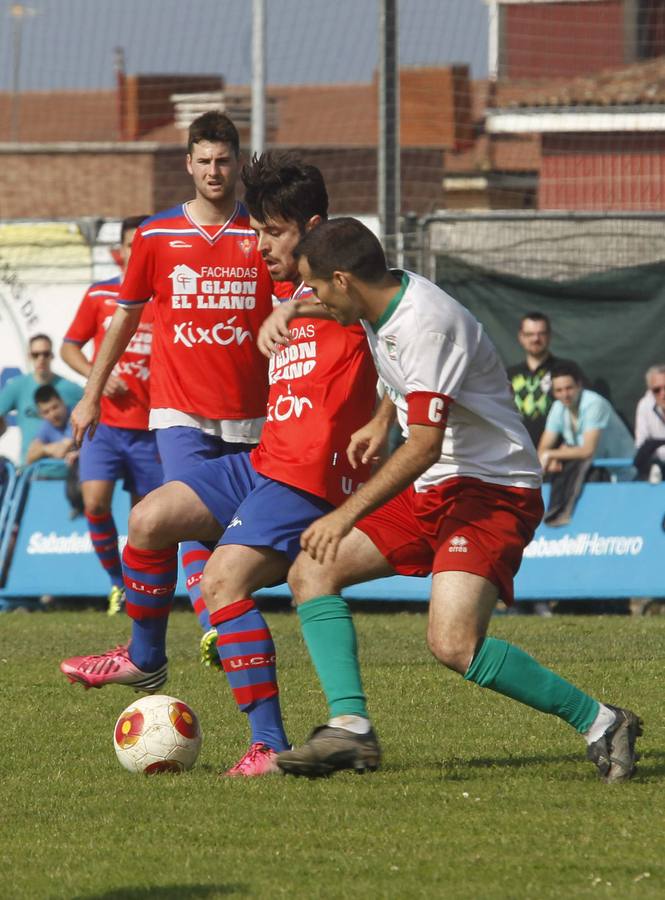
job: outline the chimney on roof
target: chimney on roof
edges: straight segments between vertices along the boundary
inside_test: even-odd
[[[175,110],[175,123],[178,128],[186,130],[197,116],[214,109],[227,114],[237,127],[243,145],[249,140],[251,124],[251,92],[249,88],[235,87],[230,90],[226,89],[220,91],[174,94],[170,98]],[[274,139],[278,121],[276,97],[272,96],[266,97],[267,129],[270,138]]]
[[[195,118],[213,109],[222,113],[227,112],[224,90],[217,91],[190,93],[180,93],[172,94],[170,98],[174,108],[174,118],[176,127],[183,130],[187,130]]]
[[[223,97],[224,80],[221,76],[201,75],[173,75],[151,74],[128,75],[123,74],[122,79],[118,78],[119,106],[121,113],[121,125],[120,132],[123,140],[134,141],[143,138],[152,130],[176,122],[176,111],[172,97],[178,95],[212,94]],[[205,108],[217,108],[213,105]]]

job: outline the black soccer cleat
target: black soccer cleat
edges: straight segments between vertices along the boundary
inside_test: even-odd
[[[636,739],[643,734],[643,721],[630,710],[619,708],[606,704],[614,712],[616,717],[614,722],[598,740],[587,747],[587,758],[595,763],[601,778],[606,783],[619,783],[629,780],[635,772],[639,755],[635,751]]]
[[[360,774],[378,769],[381,758],[381,750],[373,728],[364,734],[358,734],[343,728],[323,725],[314,729],[306,743],[301,747],[280,753],[277,757],[277,764],[281,771],[288,774],[313,778],[326,777],[336,771],[350,769]]]

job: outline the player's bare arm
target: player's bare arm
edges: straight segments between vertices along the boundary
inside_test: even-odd
[[[295,318],[310,318],[331,319],[330,314],[323,310],[319,303],[309,300],[294,299],[283,302],[266,318],[261,326],[257,340],[258,349],[268,358],[281,347],[290,344],[289,324]]]
[[[71,368],[88,379],[92,369],[92,363],[86,356],[79,345],[69,341],[64,341],[61,348],[60,355],[64,362]],[[104,396],[115,396],[126,393],[128,388],[125,382],[118,376],[111,374],[107,380],[103,392]]]
[[[411,424],[408,439],[364,485],[336,510],[317,520],[302,533],[300,542],[303,550],[321,564],[334,562],[340,542],[359,520],[391,499],[411,484],[440,458],[444,431],[437,427]]]
[[[142,305],[128,308],[117,307],[106,335],[91,369],[83,397],[72,411],[71,418],[73,436],[76,443],[80,445],[87,431],[93,436],[100,414],[100,399],[109,376],[137,328],[142,314]]]
[[[364,426],[352,434],[347,449],[347,456],[353,468],[356,469],[360,463],[378,462],[381,458],[381,452],[386,445],[391,427],[395,419],[396,409],[388,395],[384,395],[378,405],[374,417]]]

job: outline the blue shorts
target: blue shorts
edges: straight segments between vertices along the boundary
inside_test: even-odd
[[[79,478],[81,482],[92,481],[103,481],[114,482],[122,478],[124,489],[133,494],[143,496],[160,486],[163,480],[163,476],[154,433],[145,430],[127,429],[99,424],[91,440],[87,435],[81,447],[79,458]]]
[[[300,551],[300,535],[314,520],[331,511],[333,507],[329,502],[310,493],[265,477],[255,471],[246,452],[200,463],[178,478],[195,492],[225,530],[217,545],[232,544],[269,548],[284,553],[292,562]]]
[[[218,437],[204,433],[199,428],[184,426],[175,426],[156,430],[156,439],[163,470],[163,481],[183,480],[183,475],[203,461],[218,459],[227,455],[250,451],[254,445],[241,443],[230,443]]]

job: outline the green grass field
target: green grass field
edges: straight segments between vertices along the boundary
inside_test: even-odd
[[[544,898],[665,897],[665,860],[663,854],[663,777],[665,773],[665,727],[662,720],[665,643],[665,617],[496,617],[492,633],[517,643],[597,697],[634,708],[646,721],[638,773],[631,783],[608,787],[597,780],[594,767],[584,759],[584,743],[568,726],[467,683],[438,667],[424,648],[424,613],[364,613],[357,615],[368,695],[385,756],[382,770],[362,777],[347,772],[319,782],[275,776],[249,782],[218,778],[217,771],[235,762],[246,746],[245,720],[235,709],[223,675],[202,669],[196,660],[197,628],[191,613],[175,612],[170,627],[170,676],[165,691],[190,703],[200,716],[205,737],[199,764],[189,774],[148,778],[125,773],[116,760],[111,737],[116,717],[137,695],[118,686],[90,692],[69,684],[57,669],[62,656],[104,649],[126,638],[127,622],[94,612],[0,615],[0,692],[2,711],[0,770],[0,867],[3,897],[126,900],[237,897]],[[324,705],[292,614],[276,612],[267,616],[276,638],[285,720],[292,739],[299,742],[326,717]]]

